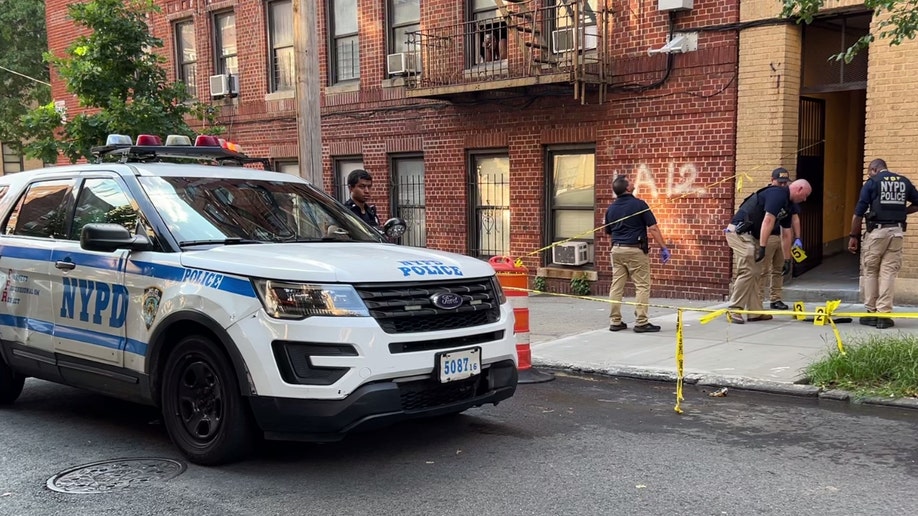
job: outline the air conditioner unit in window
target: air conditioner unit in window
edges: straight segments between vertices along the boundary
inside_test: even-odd
[[[401,52],[387,55],[387,73],[390,75],[404,75],[410,73],[417,73],[420,69],[420,57],[419,53],[413,52]]]
[[[552,247],[552,261],[557,264],[566,265],[582,265],[591,262],[593,258],[591,257],[592,244],[585,242],[568,242]]]
[[[209,80],[211,97],[214,98],[229,96],[234,96],[238,94],[238,77],[234,75],[222,74],[210,76]]]
[[[568,28],[552,31],[551,35],[552,51],[554,53],[570,52],[576,50],[591,50],[597,48],[598,38],[596,24],[578,28],[578,36],[575,40],[574,28]]]

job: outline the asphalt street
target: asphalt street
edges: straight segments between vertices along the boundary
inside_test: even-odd
[[[154,410],[31,379],[18,403],[0,411],[0,514],[21,516],[90,514],[265,515],[415,515],[668,514],[912,514],[918,500],[918,414],[911,410],[857,406],[813,398],[786,397],[731,390],[725,398],[711,398],[703,387],[687,386],[682,416],[673,411],[673,384],[595,376],[573,377],[561,373],[553,382],[520,386],[517,396],[496,407],[482,407],[454,417],[412,422],[330,444],[268,443],[249,461],[219,468],[192,466],[171,480],[136,483],[101,494],[67,494],[50,491],[45,482],[56,473],[83,464],[123,457],[180,457],[169,442]]]

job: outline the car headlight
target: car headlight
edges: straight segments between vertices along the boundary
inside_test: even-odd
[[[354,288],[349,285],[327,284],[312,284],[294,283],[271,280],[252,280],[264,307],[269,316],[279,319],[302,319],[313,316],[331,316],[366,317],[370,315],[366,306]]]

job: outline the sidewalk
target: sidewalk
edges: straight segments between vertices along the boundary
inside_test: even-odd
[[[819,388],[802,384],[804,367],[824,356],[828,350],[837,348],[831,325],[816,326],[811,322],[798,321],[789,316],[776,316],[773,320],[730,324],[724,315],[702,326],[698,320],[708,313],[684,310],[683,317],[684,376],[686,382],[792,394],[847,399],[847,393],[836,391],[820,392]],[[609,303],[546,295],[530,297],[530,337],[534,367],[558,368],[618,376],[674,381],[676,377],[676,309],[651,307],[650,321],[663,327],[659,333],[639,334],[633,332],[633,306],[623,306],[624,320],[630,328],[617,332],[608,331]],[[859,325],[856,318],[850,323],[837,324],[844,345],[851,342],[851,337],[857,335],[903,332],[918,336],[918,319],[896,319],[894,328],[881,330]],[[650,304],[689,308],[725,309],[728,303],[719,303],[652,298]],[[873,402],[918,408],[918,400],[866,400]],[[836,312],[858,312],[863,310],[862,304],[843,303]],[[896,307],[898,312],[918,312],[918,307]],[[816,303],[806,303],[806,311],[815,311]]]

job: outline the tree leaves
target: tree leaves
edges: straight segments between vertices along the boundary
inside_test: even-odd
[[[52,104],[41,105],[23,118],[22,140],[32,140],[25,147],[27,155],[55,163],[60,152],[72,162],[91,156],[91,147],[103,144],[108,134],[155,134],[163,136],[169,134],[194,135],[184,118],[188,115],[213,125],[215,111],[190,97],[183,83],[169,83],[163,66],[166,60],[155,51],[163,47],[163,41],[149,33],[148,16],[159,11],[153,0],[93,0],[67,6],[69,15],[76,25],[91,29],[88,33],[77,37],[68,47],[64,58],[45,53],[45,60],[53,66],[67,85],[67,90],[76,96],[81,107],[90,108],[63,123]]]

